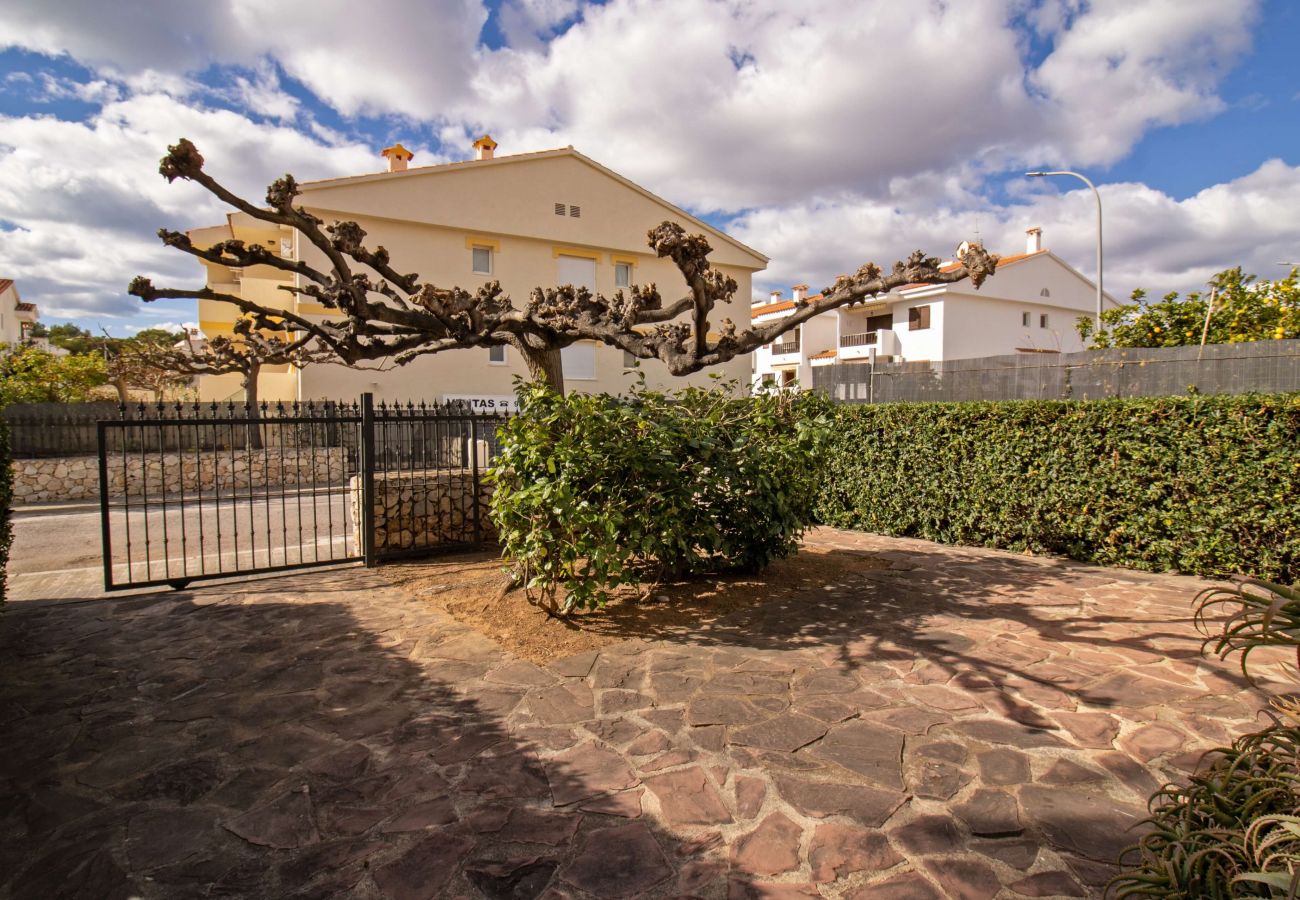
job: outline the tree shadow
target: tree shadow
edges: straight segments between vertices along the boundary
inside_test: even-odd
[[[1194,672],[1212,670],[1213,694],[1227,699],[1257,687],[1232,666],[1203,655],[1192,615],[1193,585],[1182,594],[1143,572],[1101,568],[1054,558],[1024,558],[961,548],[944,549],[919,540],[908,548],[872,551],[832,546],[826,556],[837,559],[844,574],[823,584],[783,591],[771,600],[700,623],[699,627],[662,629],[633,610],[591,625],[609,636],[772,651],[810,649],[844,670],[882,664],[921,683],[954,683],[984,696],[990,709],[1031,727],[1058,728],[1016,694],[1046,699],[1055,692],[1100,708],[1174,701],[1191,694],[1177,686]],[[888,569],[852,564],[863,559],[888,561]],[[855,540],[832,532],[829,540]]]
[[[586,672],[567,678],[507,657],[471,631],[399,601],[372,575],[352,571],[79,604],[48,602],[13,604],[1,621],[0,734],[0,892],[18,898],[441,896],[534,897],[553,886],[577,896],[720,894],[752,895],[762,877],[728,864],[716,833],[674,834],[641,813],[644,788],[609,744],[590,706],[539,717],[526,697],[585,682]]]

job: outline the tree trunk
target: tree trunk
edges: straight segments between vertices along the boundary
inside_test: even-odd
[[[259,422],[260,416],[258,394],[258,377],[260,373],[260,366],[254,365],[243,375],[243,386],[245,394],[245,401],[248,412],[248,449],[253,450],[263,449],[263,443],[261,429]]]
[[[111,382],[117,393],[120,405],[124,406],[128,404],[130,399],[128,390],[125,381],[120,379]]]
[[[565,393],[563,366],[561,351],[557,348],[533,348],[522,339],[511,343],[524,358],[531,379],[545,383],[561,396]]]

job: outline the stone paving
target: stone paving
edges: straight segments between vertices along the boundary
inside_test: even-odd
[[[1201,751],[1251,727],[1264,700],[1227,665],[1202,658],[1188,616],[1196,581],[822,529],[810,539],[844,554],[876,554],[892,564],[731,616],[683,641],[634,641],[540,666],[506,656],[494,643],[389,587],[382,574],[353,569],[124,599],[12,603],[0,620],[0,898],[383,897],[587,897],[872,898],[1093,896],[1099,894],[1155,786],[1182,777]]]

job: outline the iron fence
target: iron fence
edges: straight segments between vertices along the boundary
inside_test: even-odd
[[[358,403],[263,404],[253,412],[234,404],[169,404],[102,420],[96,424],[105,587],[109,590],[160,585],[183,586],[191,581],[363,561],[370,565],[387,556],[480,544],[489,534],[484,522],[482,474],[495,451],[495,428],[502,417],[474,414],[460,406],[374,404],[367,394]]]
[[[1032,399],[1069,400],[1184,395],[1190,392],[1213,394],[1258,392],[1275,393],[1300,390],[1300,340],[1278,340],[1247,343],[1184,347],[1098,350],[1066,354],[1033,353],[935,362],[855,362],[813,367],[813,388],[827,392],[835,400],[854,403],[977,401]]]

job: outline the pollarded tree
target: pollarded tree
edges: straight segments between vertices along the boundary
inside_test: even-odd
[[[401,365],[421,355],[456,349],[508,345],[520,352],[532,377],[563,393],[562,348],[578,341],[598,341],[621,349],[640,359],[660,359],[674,376],[689,374],[755,350],[820,313],[858,303],[902,285],[919,282],[950,283],[969,277],[977,288],[994,270],[997,258],[977,244],[962,244],[957,267],[941,268],[940,260],[918,251],[886,272],[872,262],[839,279],[817,300],[803,303],[789,316],[767,324],[739,326],[724,318],[712,339],[710,317],[718,303],[730,301],[738,286],[734,280],[709,267],[710,246],[703,235],[689,235],[676,223],[664,222],[649,231],[649,247],[673,261],[686,282],[686,295],[667,302],[652,283],[606,297],[572,285],[534,288],[527,302],[517,307],[494,280],[472,293],[457,286],[442,286],[396,269],[384,247],[366,248],[364,230],[352,220],[329,224],[294,202],[300,190],[290,174],[269,185],[264,208],[239,197],[204,171],[204,159],[190,141],[182,138],[161,161],[160,172],[170,183],[179,178],[196,182],[227,204],[263,222],[295,229],[329,261],[324,272],[303,260],[284,259],[262,246],[232,239],[200,249],[184,234],[164,229],[158,233],[164,243],[210,263],[233,268],[264,265],[297,275],[297,284],[280,288],[309,298],[339,314],[323,323],[214,289],[160,289],[141,276],[132,281],[129,292],[147,301],[163,298],[209,299],[228,303],[250,318],[257,330],[311,336],[346,364],[384,358]]]
[[[260,418],[258,383],[261,370],[266,367],[291,365],[297,367],[316,362],[338,362],[334,354],[314,346],[315,337],[309,333],[283,337],[278,333],[267,334],[256,328],[252,317],[245,316],[235,321],[233,337],[217,336],[197,345],[187,335],[185,346],[142,345],[133,349],[137,363],[155,369],[189,377],[240,374],[248,417],[251,421]],[[249,433],[250,447],[260,449],[262,445],[260,428],[250,424]]]
[[[117,392],[120,404],[129,403],[131,390],[143,390],[152,394],[155,402],[162,402],[169,391],[184,389],[189,385],[191,376],[159,364],[154,358],[154,348],[142,348],[126,344],[111,351],[105,364],[107,381]]]
[[[259,403],[258,380],[262,369],[268,366],[303,366],[311,362],[336,362],[334,355],[315,346],[315,336],[309,333],[283,337],[274,330],[269,334],[256,328],[253,317],[245,316],[236,320],[233,337],[217,336],[198,344],[194,343],[187,334],[184,346],[142,345],[133,349],[134,355],[140,364],[184,376],[216,376],[230,374],[240,374],[246,405],[255,414]]]

